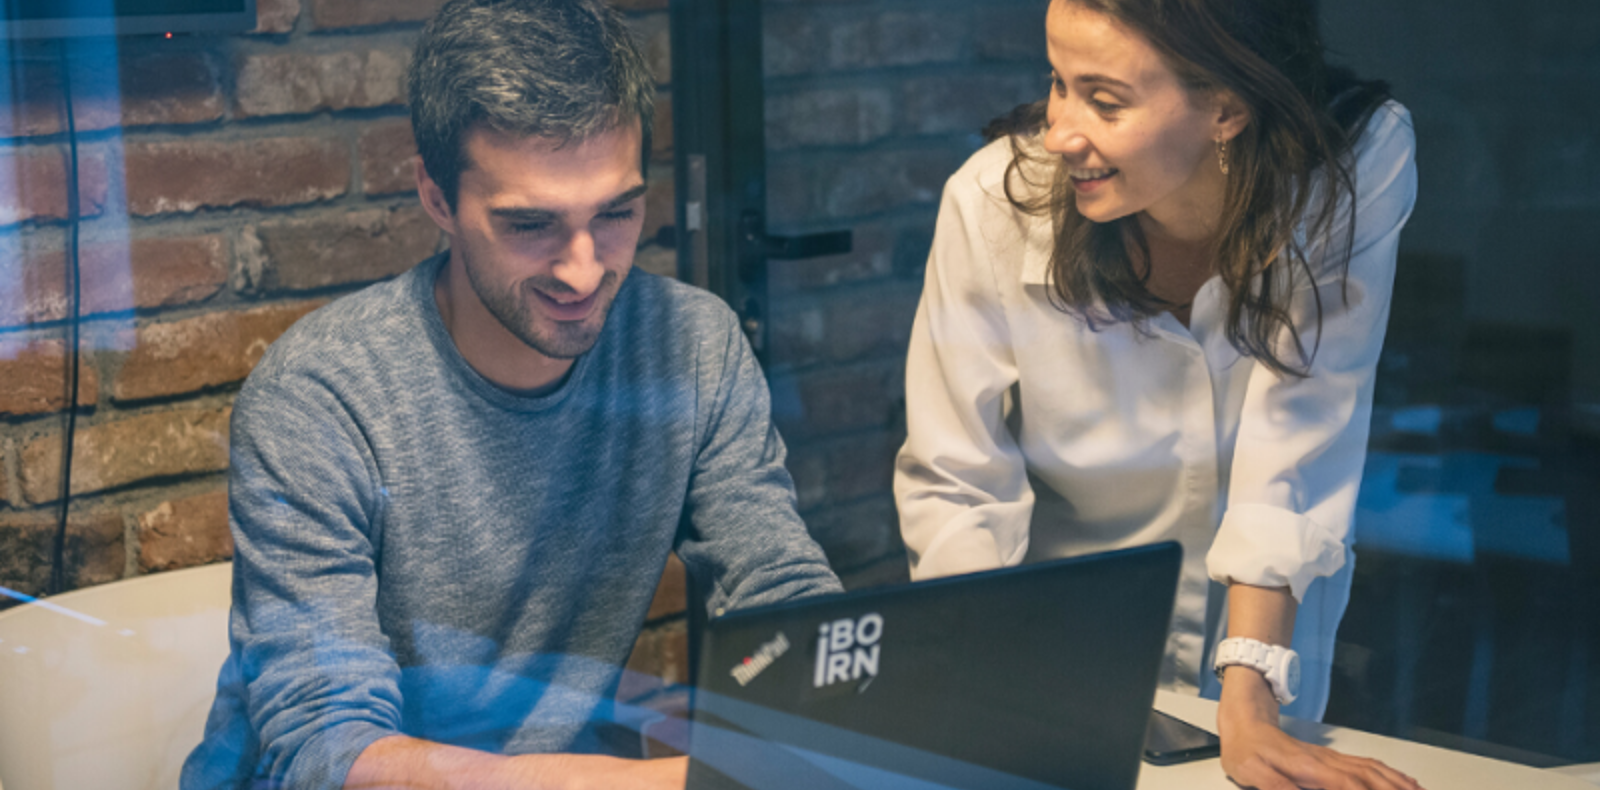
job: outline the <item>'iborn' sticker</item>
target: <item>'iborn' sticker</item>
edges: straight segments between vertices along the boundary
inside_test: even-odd
[[[869,613],[855,620],[847,618],[825,623],[820,626],[814,676],[814,688],[821,688],[841,682],[876,678],[879,664],[879,641],[883,633],[884,621],[879,613]]]

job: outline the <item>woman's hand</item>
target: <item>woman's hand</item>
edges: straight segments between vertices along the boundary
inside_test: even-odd
[[[1346,755],[1327,748],[1302,742],[1283,732],[1278,723],[1278,706],[1265,679],[1256,671],[1241,665],[1226,670],[1218,716],[1218,726],[1222,749],[1222,766],[1228,777],[1241,786],[1261,790],[1296,790],[1301,787],[1322,790],[1421,790],[1421,786],[1413,779],[1376,760]]]

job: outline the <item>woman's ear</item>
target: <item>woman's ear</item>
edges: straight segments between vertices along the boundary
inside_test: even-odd
[[[413,158],[415,178],[420,199],[423,207],[433,221],[447,234],[455,235],[453,211],[442,188],[429,176],[420,156]]]
[[[1213,139],[1219,141],[1230,141],[1247,127],[1252,120],[1250,110],[1243,100],[1231,91],[1223,90],[1215,94],[1215,113]]]

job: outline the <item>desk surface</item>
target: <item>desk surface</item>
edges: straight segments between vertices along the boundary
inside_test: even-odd
[[[1312,722],[1285,720],[1284,728],[1300,739],[1347,753],[1377,759],[1417,779],[1428,790],[1505,790],[1509,788],[1547,790],[1595,790],[1595,786],[1562,774],[1421,744]],[[1137,790],[1238,790],[1224,775],[1217,758],[1167,767],[1143,764]],[[1156,709],[1215,732],[1216,702],[1165,691],[1157,691]]]

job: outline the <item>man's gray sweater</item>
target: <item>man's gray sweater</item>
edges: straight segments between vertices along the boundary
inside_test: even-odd
[[[781,440],[771,424],[766,384],[731,312],[711,294],[636,270],[625,280],[595,347],[577,360],[563,386],[545,397],[520,397],[480,377],[459,354],[438,313],[432,286],[446,256],[439,256],[392,280],[338,301],[306,317],[272,346],[243,388],[233,411],[229,512],[236,545],[230,651],[203,741],[184,767],[185,790],[257,783],[294,788],[339,787],[358,754],[378,738],[397,734],[503,753],[586,750],[588,725],[615,715],[611,700],[670,550],[676,549],[693,574],[715,580],[709,607],[742,608],[840,588],[798,516]]]

